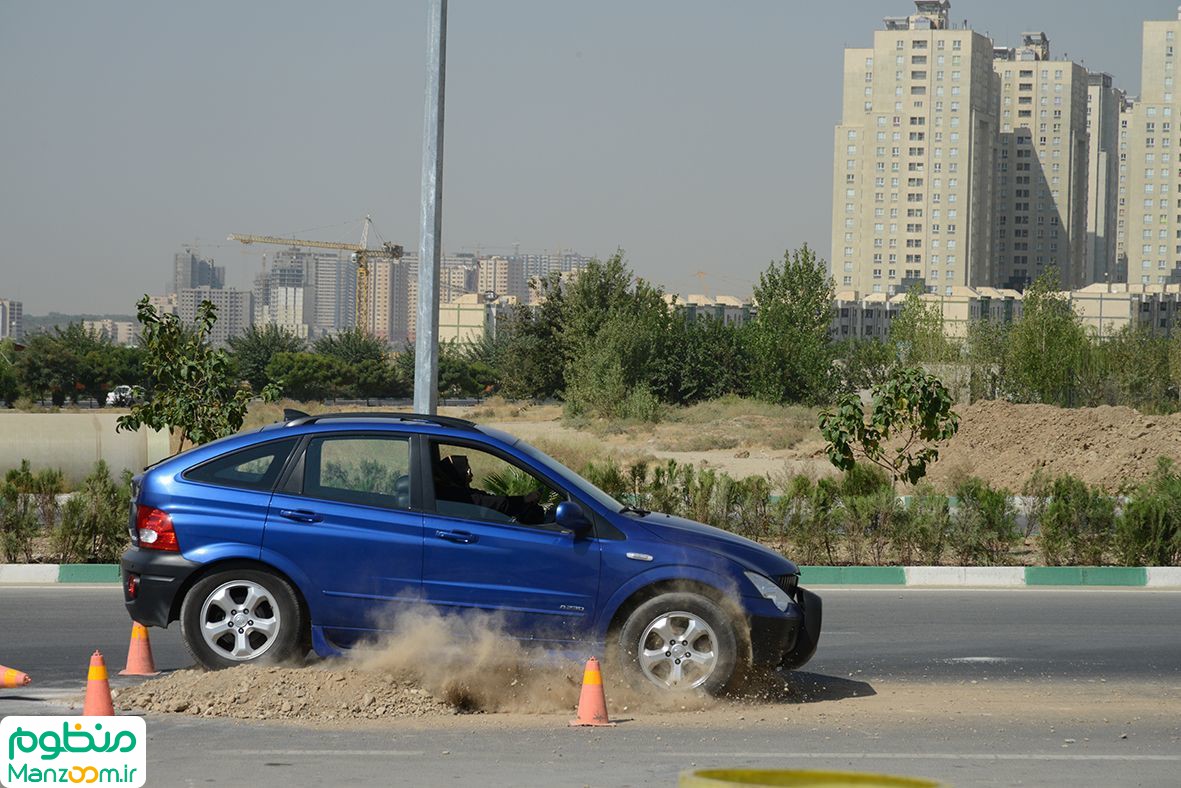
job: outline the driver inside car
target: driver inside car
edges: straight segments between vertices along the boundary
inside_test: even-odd
[[[545,510],[538,504],[542,494],[535,489],[524,495],[497,495],[472,486],[474,475],[467,457],[463,455],[443,456],[434,467],[435,494],[437,499],[472,505],[499,512],[522,524],[537,525],[545,522]]]

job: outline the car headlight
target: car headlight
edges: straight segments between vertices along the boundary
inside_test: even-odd
[[[772,602],[781,612],[786,610],[791,601],[787,593],[769,578],[761,574],[753,572],[744,572],[745,576],[749,579],[762,596]]]

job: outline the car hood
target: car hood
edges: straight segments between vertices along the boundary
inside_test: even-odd
[[[800,571],[794,563],[768,548],[756,542],[718,528],[683,518],[660,513],[650,513],[644,517],[634,520],[654,536],[665,541],[704,549],[732,560],[747,568],[773,578],[785,574],[796,574]]]

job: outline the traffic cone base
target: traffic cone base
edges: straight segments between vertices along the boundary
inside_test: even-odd
[[[0,665],[0,688],[15,688],[22,687],[29,684],[31,680],[27,674],[18,670]]]
[[[106,666],[101,653],[96,649],[90,660],[86,693],[82,712],[82,716],[113,716],[114,712]]]
[[[134,622],[131,634],[126,666],[119,674],[125,676],[155,676],[160,674],[155,668],[147,627],[138,622]]]
[[[568,724],[572,727],[590,726],[601,727],[614,727],[615,723],[610,722],[606,707],[605,694],[599,662],[596,658],[590,657],[586,663],[578,707],[577,718]]]

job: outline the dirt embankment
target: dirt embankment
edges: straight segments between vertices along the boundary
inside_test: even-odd
[[[1042,405],[1018,405],[990,400],[956,408],[962,418],[960,429],[931,470],[930,479],[938,485],[963,472],[1016,491],[1039,469],[1053,476],[1069,473],[1092,485],[1101,485],[1111,491],[1149,478],[1162,455],[1181,462],[1181,415],[1148,416],[1129,408],[1104,406],[1093,408],[1065,409]]]
[[[962,420],[958,435],[941,450],[940,460],[931,467],[928,479],[943,489],[956,477],[975,475],[1017,493],[1038,469],[1053,476],[1068,473],[1112,491],[1148,479],[1162,455],[1181,463],[1181,415],[1152,416],[1124,407],[1066,409],[1043,405],[1021,405],[998,401],[985,401],[955,407]],[[613,455],[625,462],[643,457],[706,465],[739,477],[768,474],[776,483],[795,472],[818,477],[835,473],[824,452],[824,445],[816,428],[804,429],[799,422],[793,426],[794,442],[762,441],[733,427],[734,419],[691,425],[695,431],[693,445],[684,443],[685,423],[661,423],[619,434],[594,434],[568,426],[557,413],[535,413],[526,408],[513,418],[498,414],[497,427],[535,443],[576,467],[586,460]],[[786,417],[800,422],[801,414],[785,411]],[[757,417],[767,422],[767,413]]]

